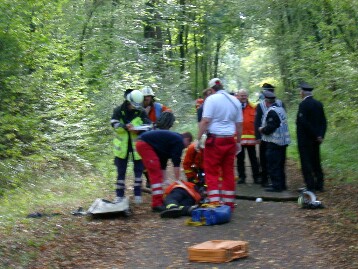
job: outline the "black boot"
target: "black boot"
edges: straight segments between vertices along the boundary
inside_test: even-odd
[[[261,184],[262,182],[261,177],[257,176],[255,177],[254,178],[254,184]]]
[[[165,210],[160,213],[160,217],[163,218],[178,218],[182,216],[183,216],[182,208],[180,207],[173,207],[169,209],[167,209]]]

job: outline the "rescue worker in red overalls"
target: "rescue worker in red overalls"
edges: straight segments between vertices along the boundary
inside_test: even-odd
[[[165,191],[165,196],[164,203],[166,207],[166,210],[160,213],[162,218],[174,218],[182,216],[190,216],[193,209],[196,208],[198,203],[203,203],[206,195],[206,187],[203,166],[203,148],[198,151],[195,149],[196,143],[191,143],[188,148],[183,162],[183,166],[187,181],[182,181],[180,182],[176,181],[170,185],[168,187]]]
[[[148,116],[154,125],[155,129],[170,129],[167,127],[163,128],[159,126],[157,126],[158,120],[164,112],[168,112],[172,113],[172,110],[168,107],[156,101],[155,94],[150,86],[146,86],[142,89],[142,93],[144,97],[143,103],[142,105]],[[146,187],[150,189],[150,182],[148,173],[146,169],[143,172],[146,178]]]
[[[230,206],[233,211],[236,194],[235,189],[234,162],[236,154],[241,150],[242,121],[243,122],[241,103],[233,96],[227,93],[224,89],[222,83],[218,78],[211,79],[208,86],[212,88],[215,93],[211,95],[205,100],[202,119],[199,124],[198,142],[206,131],[208,136],[205,143],[204,158],[204,167],[208,198],[211,204],[225,204]],[[218,182],[221,175],[223,180]]]
[[[180,180],[180,167],[182,151],[192,142],[192,135],[188,132],[181,134],[167,130],[154,130],[146,132],[139,136],[136,145],[137,152],[139,153],[142,158],[143,164],[148,172],[151,186],[152,196],[152,211],[159,212],[165,210],[163,199],[163,181],[164,177],[163,173],[166,169],[168,160],[171,159],[174,167],[174,172],[175,180]]]

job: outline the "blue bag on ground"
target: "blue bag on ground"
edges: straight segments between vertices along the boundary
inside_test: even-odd
[[[224,205],[220,205],[222,206],[214,207],[207,207],[194,209],[192,212],[192,221],[195,222],[200,222],[204,224],[202,225],[213,225],[226,223],[230,221],[231,217],[231,210],[230,206]]]

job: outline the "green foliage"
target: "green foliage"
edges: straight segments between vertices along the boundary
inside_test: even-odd
[[[358,158],[356,153],[358,148],[357,139],[358,135],[357,128],[353,129],[344,128],[346,129],[331,130],[328,134],[322,146],[322,158],[324,167],[329,171],[329,177],[334,180],[335,183],[344,182],[342,183],[358,184],[358,170],[357,166]]]
[[[151,85],[162,103],[172,108],[177,118],[176,129],[196,129],[196,121],[188,122],[195,110],[191,95],[196,98],[213,75],[224,79],[229,90],[234,91],[242,87],[249,89],[254,100],[262,82],[269,82],[277,86],[277,95],[285,101],[291,111],[298,105],[296,86],[301,79],[315,85],[315,96],[325,104],[331,135],[347,130],[347,126],[357,130],[357,66],[357,4],[348,0],[336,1],[331,0],[307,1],[260,0],[255,2],[226,0],[150,1],[88,1],[84,0],[36,1],[0,0],[0,29],[0,157],[6,168],[0,178],[0,186],[17,187],[22,180],[21,173],[9,179],[8,175],[19,169],[14,162],[76,160],[89,166],[110,152],[112,132],[109,122],[113,108],[123,101],[123,93],[126,88],[139,89],[145,85]]]

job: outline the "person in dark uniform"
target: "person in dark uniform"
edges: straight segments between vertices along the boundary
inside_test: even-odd
[[[312,191],[323,191],[324,185],[324,175],[321,167],[320,154],[320,145],[323,141],[327,127],[327,122],[322,103],[314,99],[312,95],[312,92],[314,88],[306,83],[300,83],[300,92],[302,99],[303,99],[299,105],[296,124],[298,147],[300,156],[302,173],[303,175],[307,190]]]
[[[269,182],[267,170],[266,151],[266,142],[261,139],[261,134],[259,130],[261,126],[263,117],[268,108],[266,105],[264,93],[265,91],[269,91],[273,93],[274,93],[275,88],[272,84],[265,83],[261,86],[263,90],[262,93],[263,98],[256,107],[256,112],[254,126],[255,124],[255,136],[257,141],[259,145],[259,157],[261,172],[261,184],[264,188],[269,186]],[[282,101],[276,98],[275,101],[275,105],[281,107],[285,108],[285,107]]]
[[[266,149],[267,171],[272,183],[272,186],[264,190],[274,192],[280,192],[287,189],[286,184],[285,168],[286,152],[287,147],[291,142],[288,128],[286,112],[282,107],[276,106],[275,99],[275,94],[269,91],[265,91],[264,93],[266,105],[268,109],[264,115],[262,125],[259,129],[262,135],[262,139],[266,144]]]

